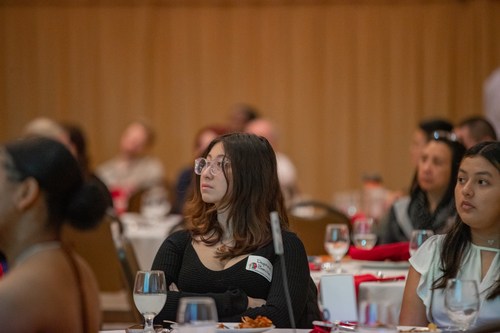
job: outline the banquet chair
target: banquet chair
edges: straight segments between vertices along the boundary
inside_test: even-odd
[[[121,234],[117,219],[108,214],[95,229],[84,231],[77,230],[66,225],[63,230],[62,239],[65,244],[85,259],[93,271],[99,286],[103,323],[136,323],[141,321],[141,317],[135,307],[133,299],[133,287],[136,273],[139,267],[130,243]]]
[[[348,216],[331,206],[323,202],[312,200],[307,201],[303,201],[292,204],[288,209],[288,214],[290,230],[296,233],[303,243],[305,247],[307,255],[325,255],[327,253],[324,247],[324,238],[327,225],[335,223],[340,224],[346,224],[351,232],[351,224]]]

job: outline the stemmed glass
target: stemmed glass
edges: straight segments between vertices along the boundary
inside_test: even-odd
[[[361,218],[355,220],[353,226],[353,242],[356,247],[360,249],[368,250],[372,249],[375,245],[377,240],[377,236],[374,230],[374,220],[371,218]]]
[[[415,255],[414,254],[417,250],[427,239],[431,237],[435,233],[431,230],[423,229],[412,230],[409,246],[409,251],[411,256]]]
[[[177,315],[177,328],[180,333],[215,333],[218,320],[217,309],[214,300],[209,297],[184,297],[180,299]]]
[[[479,307],[479,298],[477,282],[472,280],[449,279],[445,291],[445,307],[449,317],[452,322],[457,325],[460,331],[466,331],[475,319],[478,313]]]
[[[133,297],[136,306],[139,311],[145,318],[145,323],[143,332],[155,332],[153,325],[153,318],[161,311],[165,304],[167,297],[166,279],[163,271],[153,270],[155,271],[138,271],[135,280]]]
[[[347,252],[349,248],[350,242],[349,232],[347,224],[328,224],[326,228],[325,241],[324,245],[326,250],[334,260],[335,263],[333,271],[336,273],[342,273],[341,264],[341,260]]]

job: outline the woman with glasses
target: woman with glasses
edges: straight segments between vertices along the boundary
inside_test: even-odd
[[[453,191],[459,163],[465,150],[452,133],[441,131],[436,131],[429,142],[425,145],[419,158],[417,167],[416,182],[412,188],[409,196],[398,199],[392,206],[386,219],[382,221],[379,233],[380,243],[391,243],[410,240],[411,232],[415,229],[429,229],[437,233],[444,233],[448,231],[456,213],[454,205]]]
[[[278,327],[292,327],[286,305],[282,269],[279,258],[274,251],[269,213],[277,211],[281,222],[286,271],[296,327],[312,327],[312,321],[320,318],[317,302],[316,287],[310,277],[306,253],[303,245],[296,235],[286,230],[288,222],[277,173],[275,152],[265,138],[243,133],[232,133],[214,139],[200,158],[195,161],[196,189],[192,199],[186,203],[186,230],[177,232],[168,237],[159,250],[153,263],[153,269],[164,271],[170,288],[165,307],[155,319],[160,323],[164,320],[175,320],[179,297],[201,295],[212,297],[215,301],[220,322],[240,322],[243,315],[253,318],[259,315],[268,317]]]

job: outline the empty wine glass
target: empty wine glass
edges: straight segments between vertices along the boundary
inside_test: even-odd
[[[359,218],[354,221],[353,228],[353,242],[356,247],[360,249],[368,250],[372,249],[375,245],[377,240],[377,236],[374,230],[374,220],[371,218]]]
[[[217,309],[214,300],[209,297],[184,297],[180,299],[177,315],[177,328],[180,333],[215,333],[218,320]]]
[[[479,298],[477,282],[472,280],[449,279],[445,291],[445,307],[450,319],[457,327],[461,331],[466,331],[476,318],[479,308]]]
[[[350,242],[349,232],[347,224],[328,224],[326,228],[325,241],[325,249],[330,255],[333,258],[334,262],[333,272],[340,273],[342,272],[341,265],[341,260],[347,252],[349,248]]]
[[[135,280],[133,297],[135,305],[141,314],[145,319],[145,323],[143,332],[155,332],[153,325],[153,318],[161,311],[165,304],[167,297],[167,290],[165,276],[163,271],[138,271]]]
[[[423,229],[417,229],[412,231],[409,246],[409,251],[411,256],[415,255],[414,254],[417,250],[427,239],[431,237],[435,233],[431,230]]]

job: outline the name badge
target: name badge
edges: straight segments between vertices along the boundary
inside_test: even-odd
[[[247,258],[246,270],[255,272],[256,273],[262,276],[271,283],[271,279],[272,281],[273,266],[267,258],[259,256],[251,255]]]

